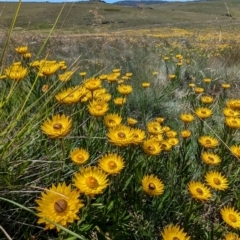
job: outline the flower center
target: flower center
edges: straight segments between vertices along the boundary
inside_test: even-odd
[[[202,114],[206,114],[206,111],[202,110],[201,112]]]
[[[58,201],[54,203],[54,210],[58,213],[62,213],[67,209],[68,205],[68,203],[63,199],[59,199]]]
[[[148,150],[153,151],[155,150],[155,147],[153,146],[148,146]]]
[[[237,223],[237,219],[236,216],[232,215],[234,214],[229,214],[228,216],[231,221],[235,223],[236,221]]]
[[[91,176],[86,179],[86,183],[89,188],[95,188],[99,187],[99,183],[98,183],[97,179]]]
[[[212,162],[214,162],[214,158],[210,156],[207,158]]]
[[[232,120],[232,124],[237,124],[237,121],[236,120]]]
[[[173,239],[171,240],[181,240],[177,237],[173,237]]]
[[[198,188],[196,188],[197,193],[201,195],[203,195],[203,193],[202,189]]]
[[[102,106],[100,105],[96,105],[95,109],[96,108],[98,110],[102,110]]]
[[[213,178],[213,182],[217,185],[220,185],[221,183],[221,181],[217,178]]]
[[[83,162],[84,158],[81,154],[78,154],[76,158],[77,158],[77,160],[81,162],[82,160]]]
[[[109,120],[109,124],[114,124],[117,123],[113,120]]]
[[[126,134],[122,132],[120,132],[117,134],[119,138],[125,138],[126,136]]]
[[[156,187],[154,183],[149,183],[148,187],[149,187],[150,190],[154,190]]]
[[[115,169],[117,166],[116,162],[112,161],[109,161],[108,166],[111,170]]]
[[[53,127],[55,130],[59,130],[62,129],[63,125],[60,123],[55,123],[54,122]]]
[[[205,142],[207,144],[211,144],[211,142],[208,138]]]

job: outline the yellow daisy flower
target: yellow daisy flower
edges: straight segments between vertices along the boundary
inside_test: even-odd
[[[227,206],[223,207],[220,211],[222,217],[225,222],[230,226],[234,228],[239,229],[240,227],[240,212],[236,211],[235,209],[231,207],[225,207]]]
[[[156,135],[163,133],[163,130],[161,125],[159,125],[161,124],[155,121],[150,121],[152,122],[148,122],[147,125],[147,130],[149,134]]]
[[[163,239],[164,240],[190,240],[190,238],[191,237],[187,236],[187,232],[186,234],[183,229],[179,228],[181,227],[177,225],[173,225],[171,224],[169,225],[164,227],[163,232],[162,230],[161,235]]]
[[[12,80],[16,81],[20,81],[24,79],[27,75],[28,73],[28,69],[20,65],[13,65],[15,64],[12,65],[6,69],[5,68],[5,73],[7,77],[8,77]]]
[[[143,150],[146,154],[151,155],[157,155],[162,152],[160,151],[162,150],[160,145],[159,142],[155,141],[155,139],[151,139],[153,138],[145,140],[143,142]]]
[[[195,86],[195,84],[194,83],[190,83],[189,86],[189,87],[194,88]]]
[[[39,67],[39,75],[42,76],[50,76],[54,74],[58,71],[60,67],[59,64],[56,63],[56,61],[48,61],[42,60],[41,62],[40,60]]]
[[[128,125],[134,125],[138,123],[139,122],[135,119],[130,117],[126,119],[128,120],[127,121]]]
[[[119,155],[114,153],[109,153],[100,158],[98,163],[99,167],[105,171],[106,173],[111,174],[119,174],[125,166],[123,158]]]
[[[70,81],[74,73],[73,71],[67,71],[62,74],[60,74],[59,73],[58,78],[61,82],[66,82]]]
[[[208,200],[212,197],[210,196],[212,196],[210,191],[208,187],[207,187],[202,183],[198,181],[191,181],[188,185],[188,189],[190,193],[194,199],[203,201]]]
[[[163,194],[164,190],[164,185],[160,179],[152,174],[150,175],[145,175],[142,180],[142,186],[143,190],[147,195],[152,196],[158,196],[162,194]]]
[[[106,113],[109,109],[108,103],[104,102],[105,101],[100,101],[92,100],[88,105],[88,110],[91,115],[94,116],[98,117],[101,116],[105,115]]]
[[[76,164],[83,164],[89,159],[89,155],[88,151],[84,150],[86,149],[80,148],[77,148],[73,149],[70,153],[70,157],[72,161]]]
[[[169,142],[172,146],[178,145],[179,143],[179,142],[178,138],[169,138],[165,141]]]
[[[41,126],[41,131],[42,129],[43,133],[47,135],[51,138],[64,138],[70,132],[72,125],[72,120],[67,116],[63,114],[64,115],[57,114],[52,117],[52,119],[46,119]]]
[[[213,188],[217,190],[226,190],[228,187],[228,180],[220,173],[216,171],[212,171],[208,172],[205,176],[205,179],[207,183],[207,185],[208,185]]]
[[[240,116],[240,112],[236,110],[234,110],[231,108],[224,108],[223,111],[224,116],[227,117],[239,117]]]
[[[83,77],[86,76],[87,72],[80,72],[79,75]]]
[[[90,79],[86,79],[83,84],[84,84],[84,85],[87,89],[91,91],[101,88],[101,83],[102,83],[100,79],[98,78],[88,78]]]
[[[204,119],[211,117],[212,113],[211,109],[207,108],[199,107],[201,108],[197,108],[195,111],[195,113],[199,118]]]
[[[202,80],[206,83],[210,83],[211,81],[211,79],[209,78],[205,78]]]
[[[189,130],[182,130],[181,133],[182,138],[185,138],[183,139],[188,138],[191,136],[191,131]]]
[[[143,130],[134,128],[133,131],[133,140],[132,144],[137,145],[141,143],[142,143],[146,136],[144,131]]]
[[[118,97],[114,99],[114,104],[118,106],[120,106],[126,103],[126,98],[124,97]]]
[[[239,129],[240,127],[240,117],[236,118],[238,117],[226,117],[225,120],[225,124],[229,127],[235,129]]]
[[[105,190],[109,183],[108,184],[107,174],[97,167],[93,167],[89,166],[85,168],[81,168],[79,173],[74,173],[74,178],[73,180],[75,185],[80,191],[82,193],[86,195],[90,195],[93,196],[97,194],[102,194],[104,190]]]
[[[171,138],[175,138],[177,136],[177,132],[173,130],[170,130],[165,133],[166,137]]]
[[[221,84],[221,85],[223,89],[227,89],[231,87],[231,85],[226,83],[225,83]]]
[[[131,144],[134,140],[134,130],[128,126],[123,125],[119,125],[113,128],[109,128],[107,135],[109,142],[110,142],[118,146],[127,146]]]
[[[127,77],[131,77],[133,74],[134,73],[128,72],[125,74]]]
[[[16,48],[15,47],[16,52],[20,54],[24,54],[28,52],[28,46],[21,46]]]
[[[207,104],[211,104],[213,101],[214,100],[213,97],[209,96],[202,96],[201,98],[201,102]]]
[[[226,102],[226,106],[234,110],[240,110],[240,99],[231,99]]]
[[[162,117],[156,117],[155,120],[156,122],[160,123],[160,124],[164,122],[165,119]]]
[[[184,113],[180,115],[180,119],[185,123],[189,123],[193,121],[194,120],[194,116],[192,114],[186,113]]]
[[[219,143],[217,139],[210,136],[201,136],[198,140],[198,141],[202,147],[203,146],[205,148],[216,148],[214,147],[218,146]]]
[[[225,237],[224,240],[240,240],[240,236],[238,234],[231,232],[228,233],[223,236]]]
[[[154,139],[155,141],[159,142],[159,143],[163,141],[163,139],[164,139],[162,134],[157,134],[159,135],[150,135],[149,137],[150,139]]]
[[[46,189],[45,193],[41,193],[41,198],[34,201],[39,205],[35,208],[38,211],[36,215],[39,217],[38,224],[45,224],[45,229],[52,229],[56,228],[60,232],[60,228],[55,226],[55,225],[47,220],[47,219],[60,225],[67,228],[68,223],[73,223],[74,221],[79,219],[78,213],[80,208],[84,206],[79,198],[79,193],[76,189],[72,190],[70,184],[68,187],[65,182],[62,184],[58,184],[57,186],[53,185],[50,189]]]
[[[133,90],[133,89],[131,85],[120,84],[122,85],[118,85],[117,89],[120,94],[125,95],[129,95]]]
[[[169,78],[170,80],[174,80],[176,77],[176,75],[174,74],[169,74]]]
[[[116,127],[116,126],[121,124],[122,120],[122,117],[117,114],[111,113],[107,114],[104,117],[104,123],[107,127],[111,128],[112,127]]]
[[[230,146],[231,153],[237,157],[240,158],[240,145],[232,145],[234,146]]]
[[[33,56],[32,55],[30,52],[25,52],[27,53],[22,54],[23,59],[29,59]]]
[[[194,89],[195,93],[200,94],[198,93],[203,93],[204,92],[204,88],[199,87],[195,87]]]
[[[169,152],[172,148],[173,145],[168,142],[167,140],[164,140],[160,142],[160,146],[162,150],[162,151]]]
[[[201,156],[202,161],[207,164],[212,165],[218,165],[221,161],[220,157],[216,154],[209,152],[204,151]]]
[[[150,87],[150,83],[148,82],[143,82],[142,85],[143,88],[146,88]]]

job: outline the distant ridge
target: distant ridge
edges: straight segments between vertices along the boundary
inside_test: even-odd
[[[149,0],[143,0],[145,1],[140,0],[136,1],[137,0],[129,0],[125,1],[119,1],[112,4],[119,5],[121,5],[136,6],[140,4],[146,5],[157,4],[162,4],[169,3],[168,1],[156,0],[155,1]]]

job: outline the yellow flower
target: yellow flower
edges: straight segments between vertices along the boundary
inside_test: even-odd
[[[173,130],[170,130],[165,133],[166,137],[171,138],[175,138],[177,136],[177,132]]]
[[[168,61],[169,59],[169,57],[168,56],[164,56],[164,61]]]
[[[112,74],[108,74],[106,77],[107,81],[110,83],[112,83],[117,82],[118,78],[120,75],[119,73],[110,73]]]
[[[238,110],[234,110],[230,108],[224,108],[223,111],[224,116],[227,117],[239,117],[240,116],[240,112]]]
[[[180,119],[185,123],[189,123],[193,121],[194,120],[194,116],[192,114],[186,113],[184,113],[180,115]]]
[[[224,240],[240,240],[240,238],[238,234],[231,232],[228,233],[223,236],[225,237]]]
[[[204,92],[204,88],[199,87],[195,87],[194,89],[195,93],[203,93]]]
[[[28,59],[32,57],[32,54],[29,52],[22,54],[22,56],[24,59]]]
[[[109,142],[110,142],[118,146],[126,146],[131,145],[134,139],[134,130],[131,128],[127,126],[123,125],[119,125],[113,128],[109,128],[107,135]]]
[[[120,106],[126,103],[126,98],[124,97],[118,97],[114,99],[114,104]]]
[[[90,79],[86,79],[83,84],[84,84],[84,85],[87,89],[91,91],[101,88],[101,80],[98,78],[88,78]]]
[[[134,125],[138,123],[139,122],[135,119],[130,117],[128,118],[127,119],[127,123],[130,125]]]
[[[225,83],[221,84],[221,85],[223,89],[227,89],[231,87],[231,85],[226,83]]]
[[[15,81],[20,81],[22,80],[26,77],[28,72],[27,68],[24,67],[20,65],[15,65],[13,64],[12,66],[8,67],[5,71],[6,76]]]
[[[127,95],[131,93],[133,91],[132,86],[123,84],[122,84],[118,86],[117,89],[119,93],[123,95]]]
[[[189,138],[191,135],[191,131],[189,130],[182,130],[181,133],[182,138]]]
[[[80,191],[82,193],[86,195],[90,195],[93,196],[97,194],[102,194],[108,185],[108,183],[107,174],[97,167],[93,167],[89,166],[85,168],[81,168],[79,173],[74,173],[74,178],[73,180],[75,185]]]
[[[205,179],[207,183],[207,185],[208,185],[213,188],[217,190],[226,190],[228,187],[228,182],[226,178],[220,173],[215,171],[211,171],[209,172],[205,175]]]
[[[161,124],[155,121],[151,121],[147,123],[147,130],[149,134],[156,135],[163,133],[163,130],[161,125],[159,125]]]
[[[41,131],[42,129],[43,133],[47,135],[51,138],[63,138],[70,132],[72,125],[72,121],[68,116],[57,114],[52,117],[52,120],[48,118],[49,119],[45,120],[41,126]]]
[[[16,52],[18,52],[20,54],[24,54],[28,52],[28,46],[22,46],[15,48]]]
[[[226,106],[234,110],[240,110],[240,99],[231,99],[226,102]]]
[[[203,201],[208,200],[212,197],[210,196],[212,196],[210,191],[208,187],[207,187],[202,183],[198,181],[191,181],[188,185],[188,189],[190,193],[194,199]]]
[[[109,127],[114,127],[121,124],[122,120],[122,117],[117,114],[114,114],[110,113],[104,116],[104,123],[107,127],[111,128]]]
[[[160,145],[159,142],[158,143],[155,139],[151,138],[150,139],[144,140],[143,143],[143,150],[146,154],[151,155],[157,155],[162,152],[160,151],[162,150]]]
[[[146,136],[144,131],[140,129],[135,129],[134,127],[133,132],[133,140],[132,144],[137,145],[141,143],[142,143]]]
[[[167,141],[168,142],[173,146],[180,144],[179,143],[179,142],[178,138],[168,138]]]
[[[158,71],[153,71],[155,72],[152,72],[153,77],[154,76],[158,75]]]
[[[118,68],[119,69],[113,69],[112,72],[114,73],[118,73],[122,70]]]
[[[231,207],[225,207],[227,206],[224,207],[220,210],[221,214],[222,217],[225,222],[230,226],[234,228],[239,229],[240,227],[240,213],[233,208]]]
[[[163,140],[163,135],[161,134],[157,134],[159,135],[150,135],[150,138],[153,139],[158,142],[162,142]]]
[[[183,229],[179,229],[181,228],[177,225],[173,225],[171,224],[167,226],[166,226],[161,233],[163,240],[190,240],[190,237],[187,236],[187,232],[186,234]]]
[[[66,82],[70,81],[74,73],[73,71],[67,71],[62,74],[60,74],[59,73],[58,78],[61,82]]]
[[[87,73],[85,72],[80,72],[79,75],[83,77],[86,76]]]
[[[201,108],[197,108],[195,111],[195,113],[199,118],[204,119],[211,117],[212,113],[211,109],[207,108],[199,107]]]
[[[146,88],[150,87],[150,83],[148,82],[143,82],[142,85],[143,88]]]
[[[210,165],[218,165],[221,161],[220,157],[216,154],[209,152],[204,151],[201,156],[202,161],[207,164]]]
[[[109,174],[119,174],[124,167],[124,162],[123,158],[119,155],[114,153],[109,153],[100,158],[98,163],[99,167]]]
[[[54,74],[58,71],[60,67],[59,64],[56,63],[56,61],[48,61],[42,60],[41,62],[40,60],[39,67],[39,75],[42,76],[50,76]]]
[[[190,83],[189,86],[190,87],[194,88],[195,86],[195,84],[194,83]]]
[[[166,140],[164,140],[160,142],[160,146],[162,150],[163,151],[168,152],[172,149],[172,145]]]
[[[56,228],[60,232],[60,228],[55,226],[55,225],[47,220],[47,219],[60,225],[67,228],[68,223],[73,223],[74,221],[79,219],[79,209],[84,206],[79,198],[79,192],[75,189],[71,191],[71,185],[67,186],[65,182],[62,184],[58,184],[57,186],[53,185],[50,189],[46,189],[45,193],[41,193],[41,198],[34,201],[39,205],[35,208],[38,211],[36,215],[39,217],[38,224],[45,224],[45,229],[52,229]]]
[[[169,78],[170,80],[174,80],[176,77],[176,75],[174,74],[169,74]]]
[[[133,74],[134,73],[128,72],[125,74],[127,77],[131,77]]]
[[[162,117],[157,117],[156,116],[155,121],[159,123],[163,123],[165,119]]]
[[[105,115],[109,108],[108,103],[107,103],[103,101],[98,101],[94,100],[90,102],[88,106],[88,110],[89,112],[92,116],[96,116],[96,117]]]
[[[203,146],[205,148],[216,148],[214,147],[218,146],[219,143],[217,139],[210,136],[201,136],[198,140],[198,141],[202,147]]]
[[[210,83],[211,81],[211,79],[209,78],[205,78],[202,80],[206,83]]]
[[[202,96],[201,98],[201,102],[207,104],[211,104],[213,101],[214,100],[213,97],[209,96]]]
[[[150,175],[145,175],[142,180],[142,186],[143,190],[147,195],[152,196],[158,196],[162,194],[163,194],[164,190],[164,185],[160,179],[152,174]]]
[[[88,151],[84,150],[86,149],[80,148],[77,148],[73,149],[70,153],[70,157],[72,161],[76,164],[83,164],[89,159],[89,155]]]
[[[230,146],[231,153],[237,157],[240,158],[240,145],[232,145],[234,146]]]
[[[240,127],[240,117],[226,117],[225,119],[225,123],[228,127],[236,129],[239,129]]]

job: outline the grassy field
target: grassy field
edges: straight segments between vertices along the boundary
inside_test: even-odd
[[[154,5],[123,6],[101,3],[22,3],[15,25],[10,27],[17,7],[17,3],[0,3],[0,64],[0,239],[35,240],[181,240],[240,240],[240,101],[239,97],[240,87],[240,1],[208,1],[191,3],[177,3]],[[53,25],[59,16],[56,26]]]

